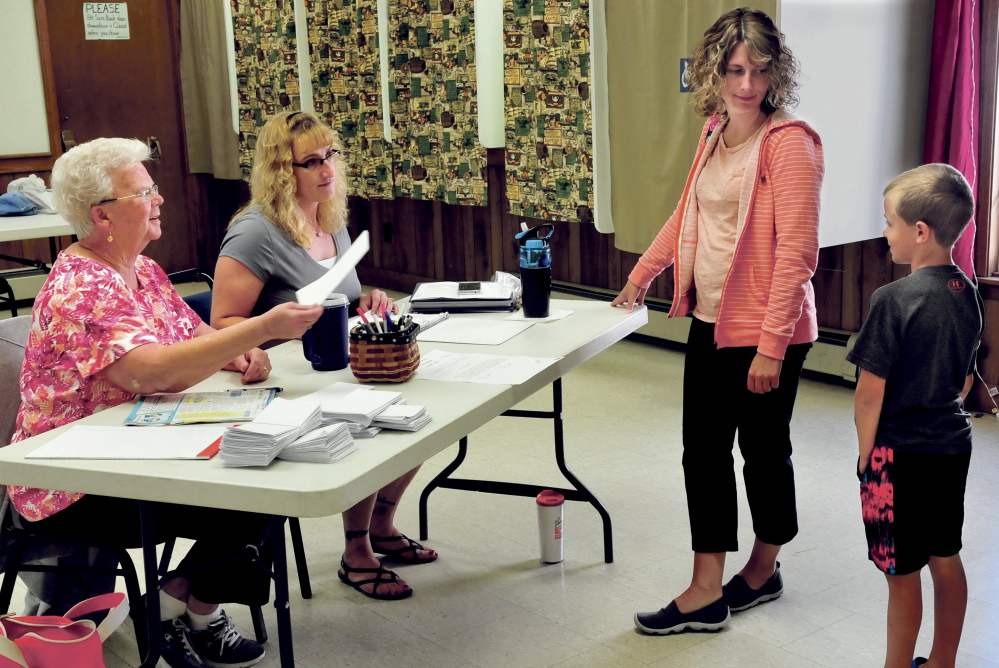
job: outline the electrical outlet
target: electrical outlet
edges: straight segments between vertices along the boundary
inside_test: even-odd
[[[987,389],[990,396],[994,397],[999,394],[999,388],[993,387]]]

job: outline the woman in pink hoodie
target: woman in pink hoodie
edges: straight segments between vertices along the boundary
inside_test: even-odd
[[[644,632],[657,634],[725,628],[732,613],[778,598],[784,592],[777,557],[781,546],[797,535],[797,523],[789,425],[803,361],[817,334],[814,295],[810,281],[817,262],[819,202],[823,169],[821,141],[810,127],[783,110],[796,102],[796,64],[773,21],[761,11],[744,8],[725,13],[703,36],[688,72],[698,112],[707,117],[694,162],[677,208],[633,270],[625,287],[611,305],[640,306],[652,280],[672,264],[675,288],[670,317],[692,316],[684,370],[683,463],[695,560],[691,585],[666,607],[656,612],[636,614],[635,625]],[[756,539],[748,563],[723,587],[725,553],[738,550],[736,484],[732,451],[736,432],[745,462],[744,475]],[[719,410],[712,398],[724,395],[726,409]]]

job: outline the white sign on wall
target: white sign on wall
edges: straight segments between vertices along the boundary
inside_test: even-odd
[[[83,11],[86,40],[130,40],[127,3],[88,2],[83,4]]]
[[[897,175],[922,163],[934,9],[934,0],[781,0],[781,30],[785,33],[788,46],[801,64],[800,105],[792,113],[811,124],[822,138],[826,168],[821,199],[820,242],[823,247],[879,237],[884,229],[882,189]]]

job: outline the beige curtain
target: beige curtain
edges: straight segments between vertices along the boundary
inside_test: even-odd
[[[612,194],[615,246],[620,250],[639,253],[645,251],[677,204],[692,162],[704,119],[694,115],[692,94],[680,92],[680,58],[689,58],[705,30],[722,14],[745,4],[745,0],[612,0],[606,13]],[[761,0],[752,5],[776,19],[777,0]]]
[[[239,163],[239,137],[232,125],[232,114],[225,22],[228,18],[225,5],[217,0],[184,0],[181,4],[181,74],[188,153],[190,171],[196,173],[210,173],[221,179],[239,179],[241,175]]]

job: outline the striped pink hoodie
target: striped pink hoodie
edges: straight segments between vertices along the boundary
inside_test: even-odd
[[[718,347],[758,347],[759,353],[783,360],[787,345],[814,341],[818,335],[813,287],[810,281],[817,264],[820,189],[824,170],[821,141],[814,129],[780,109],[768,119],[766,128],[753,147],[741,188],[735,253],[722,290],[714,337]],[[675,289],[670,317],[687,316],[695,307],[694,264],[697,241],[697,199],[693,187],[727,119],[715,116],[705,123],[696,157],[677,208],[632,271],[628,280],[645,289],[671,262],[674,266]]]

